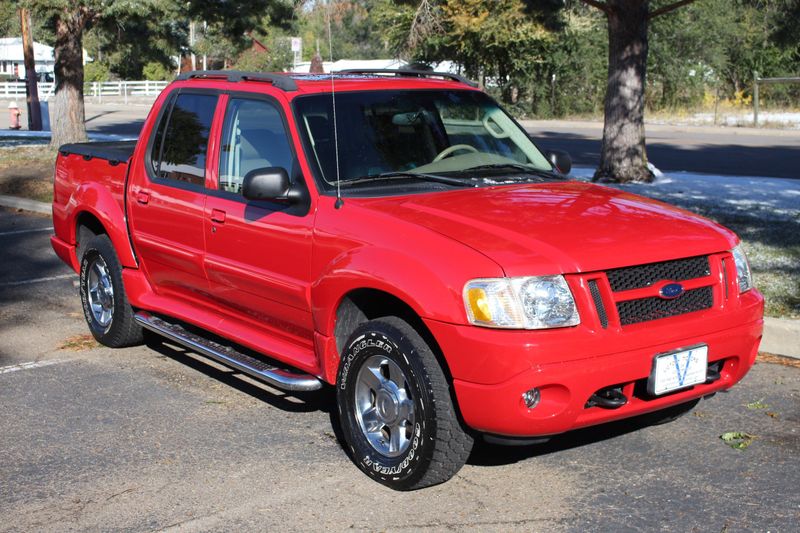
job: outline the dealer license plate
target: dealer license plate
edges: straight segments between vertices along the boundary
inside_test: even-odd
[[[707,363],[708,347],[704,345],[699,345],[694,347],[655,356],[652,373],[648,381],[648,392],[653,395],[660,395],[672,391],[689,387],[693,385],[705,382],[707,375]]]

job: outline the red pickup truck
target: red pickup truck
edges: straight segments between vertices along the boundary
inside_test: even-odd
[[[412,71],[346,72],[323,76],[208,71],[183,74],[158,97],[136,142],[62,145],[55,174],[53,249],[80,275],[80,291],[87,324],[100,343],[114,347],[136,344],[146,328],[242,372],[289,391],[311,391],[329,384],[335,386],[342,430],[352,460],[371,477],[397,490],[413,489],[447,481],[465,463],[477,436],[500,443],[525,443],[570,430],[642,414],[665,421],[689,410],[703,397],[731,387],[752,367],[762,333],[763,298],[753,285],[747,260],[734,233],[697,215],[627,192],[567,179],[570,162],[565,153],[542,154],[520,126],[487,95],[456,75]]]

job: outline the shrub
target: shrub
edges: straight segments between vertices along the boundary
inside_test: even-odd
[[[95,82],[102,82],[109,81],[111,77],[111,73],[108,66],[99,62],[89,62],[84,67],[84,81],[88,83]]]
[[[162,63],[156,62],[149,62],[143,67],[142,74],[146,80],[155,81],[160,81],[171,80],[174,76],[174,72],[166,67]]]

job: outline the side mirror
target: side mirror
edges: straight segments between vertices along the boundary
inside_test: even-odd
[[[554,150],[547,152],[547,159],[555,166],[558,171],[564,175],[568,175],[572,167],[572,162],[571,158],[567,152],[559,150]]]
[[[242,186],[242,193],[244,197],[249,200],[276,201],[293,201],[295,195],[292,189],[287,172],[283,167],[266,167],[252,170],[245,175]]]

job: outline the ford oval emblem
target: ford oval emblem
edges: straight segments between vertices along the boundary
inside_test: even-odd
[[[684,288],[681,284],[677,283],[671,283],[664,286],[660,289],[659,294],[662,298],[667,299],[673,299],[678,297],[684,293]]]

